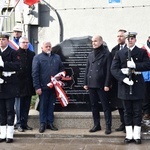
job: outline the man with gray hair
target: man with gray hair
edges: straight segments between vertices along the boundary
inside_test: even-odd
[[[64,71],[64,67],[59,55],[55,54],[52,53],[52,47],[50,42],[48,41],[43,41],[41,45],[42,52],[34,57],[32,66],[32,70],[33,84],[36,92],[39,96],[40,102],[39,106],[40,118],[40,125],[39,132],[42,133],[44,132],[46,128],[48,128],[55,131],[58,130],[53,124],[54,120],[54,112],[56,97],[55,90],[56,89],[52,88],[51,89],[46,85],[51,82],[50,76],[54,76],[60,72]]]
[[[19,132],[24,132],[24,130],[32,130],[32,128],[28,126],[27,121],[28,123],[28,115],[30,107],[31,99],[32,95],[35,95],[35,91],[33,87],[32,72],[32,64],[33,58],[35,54],[35,53],[30,50],[29,50],[28,46],[29,42],[27,38],[25,37],[21,37],[19,40],[19,48],[17,51],[20,57],[21,65],[21,69],[17,74],[19,81],[19,96],[17,100],[15,102],[17,121],[16,126]]]

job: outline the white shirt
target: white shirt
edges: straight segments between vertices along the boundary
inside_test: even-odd
[[[128,46],[128,48],[132,51],[134,49],[135,45],[134,46],[129,48]]]
[[[1,47],[1,52],[4,52],[7,48],[9,46],[6,46],[3,50]]]

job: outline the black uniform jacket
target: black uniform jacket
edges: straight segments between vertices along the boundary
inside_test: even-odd
[[[33,58],[35,55],[36,54],[28,49],[27,50],[19,48],[18,52],[20,57],[21,65],[21,69],[17,74],[19,81],[19,91],[20,91],[19,95],[20,97],[29,96],[35,95],[35,91],[33,86],[32,71],[32,64]]]
[[[90,88],[99,88],[103,89],[105,87],[103,86],[109,87],[110,85],[111,76],[110,69],[112,58],[110,53],[109,50],[102,46],[101,45],[100,51],[101,51],[95,58],[94,51],[91,52],[88,57],[86,69],[85,74],[84,81],[84,85],[86,85]]]
[[[4,63],[4,67],[1,67],[2,71],[9,72],[16,72],[10,76],[5,77],[5,76],[2,75],[2,79],[5,81],[3,82],[5,83],[1,84],[1,88],[2,92],[0,92],[0,99],[4,99],[13,98],[17,95],[18,95],[17,80],[17,78],[16,71],[20,70],[20,59],[17,52],[8,46],[6,50],[3,52],[1,52],[1,55]]]
[[[145,50],[142,49],[135,46],[131,52],[131,56],[136,65],[136,69],[132,70],[132,79],[134,83],[134,84],[132,87],[132,94],[129,93],[129,85],[125,84],[123,81],[124,78],[129,76],[124,74],[123,74],[121,70],[123,68],[127,68],[128,53],[128,49],[127,47],[123,49],[120,51],[116,52],[115,56],[112,62],[111,68],[111,72],[114,77],[118,80],[118,98],[125,100],[132,100],[143,99],[144,97],[144,80],[142,74],[135,75],[134,70],[137,72],[150,70],[150,61],[147,54]]]

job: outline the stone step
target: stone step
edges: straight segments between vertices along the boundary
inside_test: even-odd
[[[92,115],[91,112],[56,112],[54,113],[55,117],[54,124],[59,128],[63,129],[66,128],[86,129],[90,129],[93,125]],[[39,112],[35,110],[30,110],[28,124],[34,128],[39,128]],[[120,125],[119,116],[117,111],[113,111],[115,112],[112,112],[112,128],[116,128]],[[103,112],[100,112],[101,118],[101,126],[104,127],[105,127],[105,123],[104,116]]]
[[[33,137],[38,138],[64,138],[62,137],[67,138],[74,138],[78,137],[81,138],[85,138],[94,137],[92,138],[101,137],[106,138],[110,137],[114,138],[115,137],[120,138],[124,138],[125,134],[124,132],[115,132],[113,129],[112,132],[110,135],[105,135],[105,130],[103,129],[100,131],[99,131],[92,133],[89,132],[88,129],[75,129],[71,128],[69,129],[60,129],[57,131],[53,131],[49,129],[46,129],[44,133],[39,133],[39,130],[38,129],[28,130],[24,131],[26,132],[20,132],[16,130],[15,131],[15,137],[30,137],[35,138]]]
[[[14,136],[17,138],[24,138],[28,137],[35,138],[93,138],[109,138],[110,140],[113,138],[120,138],[123,140],[125,137],[125,133],[123,132],[116,132],[115,129],[116,128],[120,125],[119,114],[118,116],[118,111],[113,111],[112,114],[112,133],[109,135],[105,135],[105,126],[104,115],[102,111],[101,114],[101,122],[102,130],[97,132],[91,133],[90,134],[89,130],[93,125],[92,115],[91,112],[55,112],[55,119],[54,123],[56,127],[60,130],[56,131],[52,131],[48,129],[46,129],[44,133],[39,133],[39,112],[35,110],[31,109],[29,115],[28,125],[34,128],[33,129],[32,131],[27,130],[24,132],[18,132],[16,129]],[[147,131],[150,130],[150,120],[146,120],[148,121],[144,121],[144,123],[142,126],[142,131],[141,138],[147,140],[149,140],[150,138],[150,132]]]
[[[56,112],[54,113],[55,117],[54,124],[60,129],[89,129],[93,127],[93,123],[92,116],[91,112]],[[40,125],[39,120],[39,112],[33,109],[31,109],[29,114],[29,118],[28,122],[29,126],[33,127],[34,128],[39,128]],[[112,114],[112,129],[119,127],[120,123],[120,121],[118,111],[113,111]],[[150,130],[150,120],[143,120],[142,129],[143,132],[148,132],[146,131]],[[103,112],[100,112],[101,118],[101,127],[104,128],[105,128],[105,121]]]
[[[19,132],[16,130],[15,129],[14,136],[16,138],[47,138],[105,138],[109,139],[113,141],[115,139],[122,139],[122,141],[123,141],[125,137],[125,133],[123,132],[117,132],[114,130],[112,130],[112,133],[108,135],[105,135],[105,130],[103,129],[100,131],[99,131],[92,133],[89,132],[88,129],[75,129],[72,128],[68,129],[60,129],[57,131],[52,131],[48,129],[46,129],[44,133],[39,133],[38,129],[28,130],[27,130],[24,132]],[[150,134],[141,133],[141,139],[144,140],[150,140]]]

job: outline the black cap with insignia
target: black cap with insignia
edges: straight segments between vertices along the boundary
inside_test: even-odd
[[[5,32],[0,32],[0,38],[5,38],[9,39],[10,34]]]

